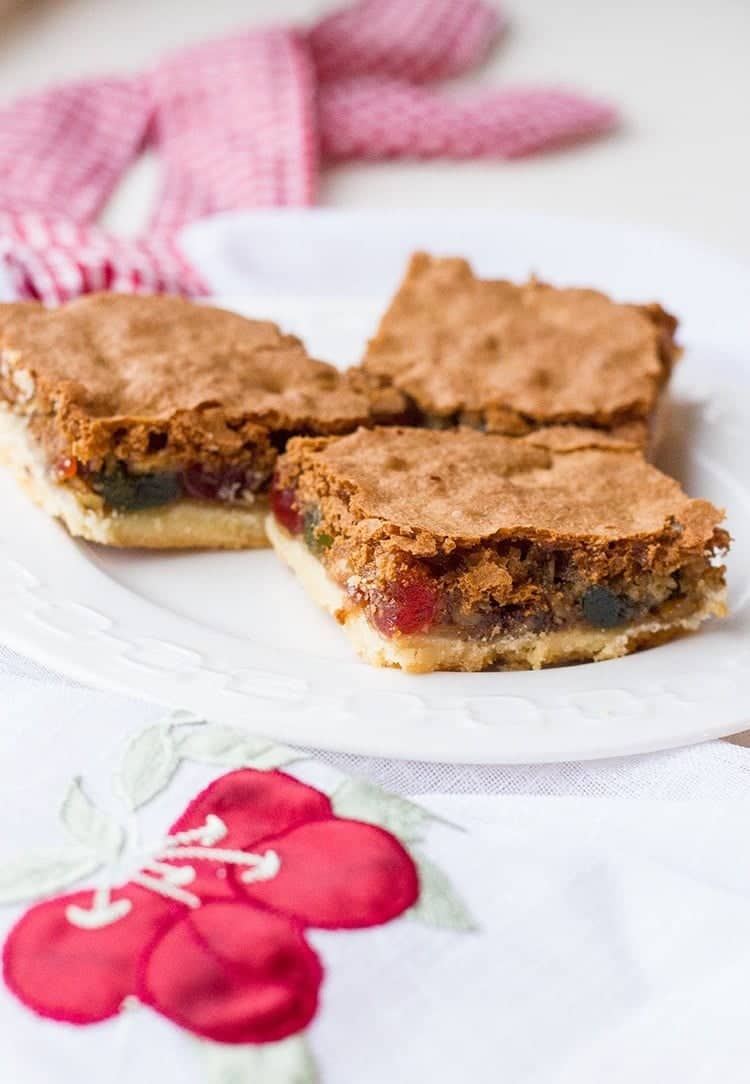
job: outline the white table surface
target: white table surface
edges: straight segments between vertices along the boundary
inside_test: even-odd
[[[487,83],[563,83],[619,104],[625,121],[619,134],[579,148],[513,163],[389,163],[346,166],[326,171],[320,191],[323,202],[342,205],[520,208],[608,220],[656,224],[726,248],[736,256],[750,259],[750,215],[747,208],[750,168],[747,131],[750,118],[750,4],[745,0],[572,0],[564,4],[551,0],[506,0],[505,9],[512,20],[506,37],[478,78]],[[15,14],[0,15],[0,101],[57,79],[101,72],[137,70],[153,61],[164,49],[252,24],[304,21],[336,5],[332,0],[107,0],[16,0]],[[131,233],[143,220],[157,180],[157,163],[146,160],[133,169],[106,213],[107,223]]]

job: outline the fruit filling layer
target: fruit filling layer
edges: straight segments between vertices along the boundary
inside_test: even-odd
[[[243,506],[254,503],[258,495],[267,489],[272,469],[260,467],[252,463],[208,467],[198,464],[167,470],[144,472],[136,472],[120,461],[115,460],[96,468],[78,463],[68,456],[55,461],[50,469],[51,480],[72,486],[81,497],[93,497],[101,499],[107,509],[122,513],[140,511],[165,505],[185,497],[198,500]]]
[[[228,458],[222,455],[211,438],[212,412],[205,412],[205,462],[196,460],[195,430],[190,434],[194,441],[172,437],[155,425],[146,427],[135,444],[131,432],[114,430],[110,439],[116,451],[102,453],[87,461],[77,458],[61,433],[54,416],[47,413],[32,413],[26,416],[10,408],[26,428],[26,437],[51,482],[70,489],[84,506],[122,513],[137,512],[170,504],[183,498],[246,507],[267,494],[278,453],[273,436],[252,425],[239,426]],[[119,457],[119,443],[128,454],[128,458]],[[0,394],[0,410],[8,408]]]
[[[477,641],[576,627],[614,629],[653,621],[676,622],[694,613],[709,595],[722,589],[724,573],[717,560],[729,542],[725,532],[717,528],[710,550],[674,566],[669,561],[670,544],[639,542],[610,542],[601,547],[545,542],[519,537],[454,547],[450,552],[427,556],[411,552],[408,538],[403,549],[391,539],[385,546],[378,538],[377,523],[360,525],[354,538],[338,530],[337,515],[326,515],[322,506],[339,507],[345,494],[328,495],[320,504],[304,500],[300,493],[277,476],[271,492],[271,509],[278,523],[310,549],[345,595],[349,607],[362,609],[377,631],[388,638],[430,633]]]

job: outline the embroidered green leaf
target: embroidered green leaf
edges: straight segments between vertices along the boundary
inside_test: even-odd
[[[254,1045],[233,1046],[202,1041],[200,1045],[201,1058],[206,1074],[207,1084],[317,1084],[319,1077],[314,1061],[304,1036],[296,1035],[279,1042]]]
[[[272,745],[256,755],[248,765],[259,770],[271,770],[305,758],[305,754],[299,752],[289,747],[281,745]]]
[[[164,724],[155,724],[136,734],[126,748],[118,775],[115,780],[116,791],[133,811],[148,802],[167,785],[179,764],[179,758],[170,727]]]
[[[463,901],[458,895],[444,872],[421,853],[414,851],[410,854],[417,866],[420,885],[420,894],[417,903],[406,913],[407,917],[415,919],[428,925],[455,930],[470,931],[478,929],[477,924]]]
[[[171,726],[177,726],[201,724],[206,722],[204,717],[188,709],[180,708],[182,709],[174,709],[169,712],[166,722]]]
[[[208,723],[195,730],[191,730],[180,735],[178,742],[179,753],[182,757],[208,763],[224,765],[241,765],[247,760],[268,748],[269,740],[257,738],[238,728],[221,724]]]
[[[100,866],[100,861],[89,852],[71,849],[36,853],[0,865],[0,903],[11,903],[35,898],[53,893],[87,875]]]
[[[288,763],[300,757],[295,751],[281,746],[270,745],[267,739],[255,737],[243,729],[221,724],[208,724],[195,730],[180,735],[178,742],[179,755],[187,759],[230,767],[251,767],[266,769]]]
[[[362,780],[348,779],[341,783],[331,797],[335,812],[340,816],[368,822],[384,828],[404,841],[411,843],[420,841],[423,837],[426,824],[431,820],[438,819],[425,809],[399,796],[391,794],[374,784]]]
[[[78,778],[73,780],[63,801],[60,811],[60,816],[65,826],[72,837],[103,859],[113,859],[119,854],[122,847],[124,836],[122,828],[117,822],[101,811],[91,802],[82,787],[80,778]]]

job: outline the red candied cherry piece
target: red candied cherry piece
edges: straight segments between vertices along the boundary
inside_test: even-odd
[[[269,836],[275,836],[301,824],[332,817],[333,812],[329,798],[321,792],[280,771],[261,771],[247,768],[227,773],[217,779],[192,800],[170,830],[171,835],[204,826],[209,813],[218,816],[227,828],[227,833],[215,845],[220,848],[253,851],[255,843]],[[204,898],[230,896],[234,894],[223,864],[212,860],[190,859],[186,862],[196,870],[196,877],[189,889]],[[182,864],[176,859],[172,859],[173,864]]]
[[[317,957],[294,922],[238,900],[207,903],[174,923],[162,936],[158,937],[142,959],[137,993],[141,1000],[181,1027],[213,1041],[225,1043],[272,1043],[304,1029],[315,1014],[322,971]]]
[[[68,456],[63,456],[55,461],[52,468],[52,473],[54,480],[60,483],[67,481],[75,477],[78,472],[78,464],[76,459]]]
[[[392,584],[387,592],[379,601],[374,611],[373,619],[377,628],[386,636],[392,636],[396,633],[409,634],[426,631],[433,622],[437,607],[437,591],[425,581],[413,580]]]
[[[88,911],[92,906],[93,892],[82,891],[38,904],[25,913],[8,935],[3,952],[3,976],[7,986],[23,1003],[41,1016],[80,1025],[95,1023],[113,1016],[119,1011],[125,997],[135,993],[137,964],[140,955],[164,923],[186,909],[133,884],[112,891],[111,899],[116,902],[127,898],[132,905],[128,914],[102,927],[89,929],[74,925],[66,916],[67,907],[73,905]]]
[[[263,473],[255,470],[251,466],[235,465],[216,470],[210,470],[196,463],[182,472],[182,483],[188,495],[195,498],[205,500],[239,500],[244,495],[255,492],[263,483],[265,479]]]
[[[182,482],[188,495],[197,499],[212,500],[217,499],[224,479],[221,472],[215,471],[209,471],[198,465],[194,465],[185,469],[182,474]]]
[[[394,836],[380,828],[363,822],[335,818],[298,827],[278,839],[265,841],[264,846],[274,850],[280,858],[280,869],[273,879],[244,883],[241,870],[233,868],[232,875],[239,892],[279,912],[290,915],[304,925],[325,928],[359,928],[386,923],[414,904],[419,896],[418,875],[412,859]]]
[[[304,525],[303,516],[296,502],[296,492],[292,487],[273,488],[270,493],[270,504],[274,515],[281,525],[292,534],[296,535],[301,533]]]

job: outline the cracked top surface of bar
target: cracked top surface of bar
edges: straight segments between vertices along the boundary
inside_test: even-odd
[[[231,428],[234,420],[276,431],[346,432],[378,415],[382,419],[403,409],[401,396],[360,372],[343,374],[330,365],[310,358],[298,338],[282,333],[276,325],[174,297],[93,294],[52,310],[34,303],[4,306],[0,315],[0,390],[16,409],[29,405],[55,416],[56,423],[75,443],[75,454],[84,461],[107,453],[113,434],[118,436],[118,457],[144,452],[144,427],[155,421],[178,428],[181,442],[206,443],[217,453],[236,451],[238,428]]]
[[[593,289],[558,289],[533,279],[520,285],[505,281],[479,279],[464,259],[413,255],[404,279],[367,350],[363,363],[364,370],[387,378],[412,398],[423,413],[439,418],[465,414],[494,432],[521,433],[536,426],[570,422],[607,429],[646,421],[679,353],[673,338],[677,321],[657,305],[618,304]]]
[[[715,531],[724,514],[707,501],[688,498],[678,483],[651,466],[631,443],[593,430],[553,427],[520,438],[482,434],[466,428],[440,432],[396,427],[363,430],[338,439],[299,438],[291,441],[280,464],[281,484],[295,487],[303,500],[317,496],[326,521],[335,519],[337,531],[364,545],[390,538],[394,545],[426,556],[486,541],[521,536],[541,541],[607,544],[614,541],[655,544],[661,564],[682,553],[702,552],[716,542]],[[651,555],[646,546],[640,559],[648,565]]]

